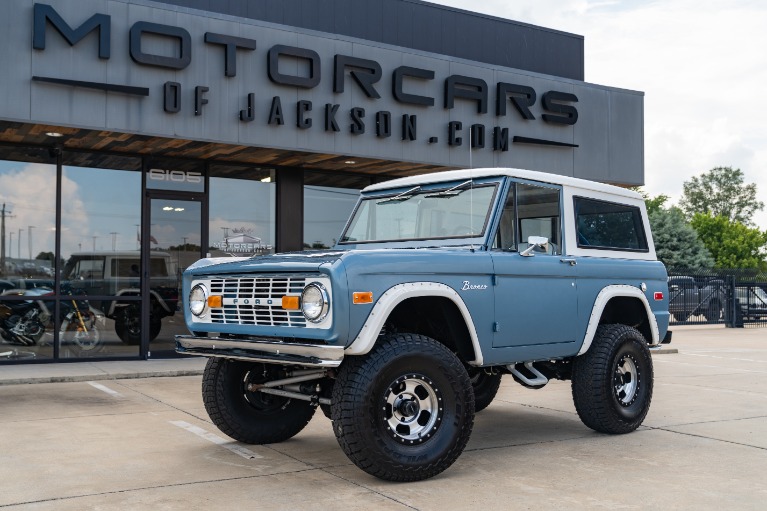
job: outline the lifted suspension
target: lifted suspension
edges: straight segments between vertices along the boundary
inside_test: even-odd
[[[290,398],[303,400],[311,402],[315,406],[319,404],[330,405],[331,400],[328,398],[319,397],[318,392],[313,394],[283,390],[274,387],[282,387],[288,385],[315,380],[327,377],[329,374],[329,370],[299,370],[292,372],[290,377],[259,384],[252,383],[247,385],[247,390],[253,392],[260,392]]]

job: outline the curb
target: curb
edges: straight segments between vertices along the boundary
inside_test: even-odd
[[[176,370],[174,371],[154,371],[130,373],[119,373],[111,374],[107,373],[86,375],[38,377],[7,379],[0,380],[0,386],[9,385],[72,382],[81,382],[107,380],[130,379],[162,377],[195,376],[201,376],[204,370]]]
[[[664,348],[650,348],[650,352],[654,355],[659,354],[675,354],[679,353],[678,349],[674,348],[668,348],[662,347]]]

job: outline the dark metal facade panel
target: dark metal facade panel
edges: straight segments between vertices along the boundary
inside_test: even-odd
[[[582,36],[415,0],[159,0],[163,3],[253,19],[353,37],[497,65],[584,81],[584,41]]]
[[[404,8],[397,10],[384,9],[384,22],[388,28],[384,32],[385,39],[383,42],[390,44],[396,44],[399,42],[402,46],[409,47],[413,45],[416,31],[413,19],[413,15],[414,5],[405,3],[402,7]]]
[[[284,3],[281,1],[278,2],[270,1],[266,3],[264,11],[265,20],[268,21],[278,23],[285,23],[284,18]]]

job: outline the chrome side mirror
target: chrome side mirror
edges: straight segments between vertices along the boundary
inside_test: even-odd
[[[526,257],[530,257],[534,256],[534,251],[537,247],[544,251],[548,252],[549,246],[549,241],[547,237],[537,236],[529,236],[527,241],[529,246],[525,250],[520,253],[520,255]]]

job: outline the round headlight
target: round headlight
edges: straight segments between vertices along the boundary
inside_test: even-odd
[[[302,311],[307,320],[317,323],[321,321],[327,316],[329,309],[329,298],[325,287],[321,284],[317,282],[313,282],[305,287],[302,294],[301,301]]]
[[[195,316],[199,316],[203,314],[207,307],[207,290],[204,285],[198,284],[193,287],[189,296],[189,309]]]

